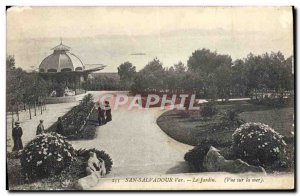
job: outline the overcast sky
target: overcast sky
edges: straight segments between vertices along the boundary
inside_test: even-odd
[[[293,55],[293,30],[292,9],[288,7],[262,7],[258,8],[234,7],[186,7],[182,8],[178,7],[29,7],[15,7],[7,11],[7,54],[15,55],[17,66],[21,66],[25,69],[37,68],[43,58],[52,53],[50,49],[59,43],[61,36],[65,44],[71,47],[73,52],[82,58],[85,63],[101,63],[109,65],[105,71],[116,71],[120,63],[129,60],[136,66],[138,70],[155,57],[159,58],[165,66],[170,66],[181,60],[185,65],[188,58],[195,49],[207,48],[232,56],[233,60],[244,57],[251,52],[257,54],[273,51],[282,51],[285,56]],[[130,55],[133,53],[146,53],[142,56]]]

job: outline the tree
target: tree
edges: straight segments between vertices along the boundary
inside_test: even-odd
[[[217,89],[217,94],[219,98],[224,99],[228,99],[230,96],[231,75],[231,67],[221,66],[223,67],[218,67],[215,74],[213,79],[214,81],[214,83]]]
[[[156,58],[155,58],[147,64],[144,68],[137,73],[133,83],[132,88],[131,88],[134,93],[142,93],[156,92],[161,90],[166,89],[165,75],[166,71],[163,67],[163,64]]]
[[[216,94],[215,94],[217,87],[215,83],[215,81],[216,73],[219,67],[230,69],[230,68],[232,64],[232,60],[230,56],[228,55],[223,55],[219,54],[215,51],[216,52],[212,52],[208,49],[202,48],[204,49],[194,51],[190,57],[189,58],[187,63],[188,69],[188,71],[190,71],[198,74],[199,76],[197,78],[198,82],[197,83],[201,84],[197,89],[198,94],[202,94],[205,97],[215,97],[218,95]]]
[[[118,73],[120,77],[120,83],[122,88],[125,89],[130,89],[131,86],[133,82],[133,80],[136,74],[136,67],[131,64],[133,63],[127,62],[126,62],[122,64],[118,67]]]
[[[216,53],[218,52],[212,52],[208,49],[202,48],[204,49],[194,51],[190,57],[189,58],[187,64],[189,70],[199,72],[203,72],[207,74],[212,73],[219,67],[225,66],[230,67],[232,64],[232,60],[230,56],[228,55],[221,55]]]

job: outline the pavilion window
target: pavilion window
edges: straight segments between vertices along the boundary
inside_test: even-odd
[[[48,72],[57,72],[57,70],[55,69],[48,69],[47,73]]]
[[[68,72],[73,70],[70,68],[65,68],[60,70],[62,71],[60,72]]]

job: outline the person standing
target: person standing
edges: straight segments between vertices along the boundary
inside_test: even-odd
[[[105,123],[105,110],[101,104],[98,106],[98,118],[99,126]]]
[[[44,133],[45,132],[43,124],[43,120],[40,120],[40,122],[38,126],[37,125],[36,135],[39,135]]]
[[[112,120],[111,109],[111,108],[108,101],[105,101],[105,113],[106,117],[105,121],[106,123],[111,121]]]
[[[58,117],[57,125],[57,129],[56,130],[58,134],[64,135],[64,129],[62,121],[62,118],[60,117]]]
[[[22,128],[20,126],[20,122],[15,122],[15,126],[12,131],[12,135],[14,143],[13,151],[18,151],[23,149],[22,139],[21,138],[23,134]]]

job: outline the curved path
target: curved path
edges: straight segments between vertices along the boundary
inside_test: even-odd
[[[178,173],[188,172],[188,167],[183,158],[185,153],[193,147],[178,142],[169,137],[160,129],[156,123],[156,120],[159,115],[165,111],[158,108],[154,108],[138,110],[128,110],[128,104],[120,107],[116,110],[112,110],[113,120],[105,125],[98,127],[96,138],[92,140],[76,141],[71,141],[75,148],[96,148],[102,150],[104,150],[109,153],[113,161],[113,166],[112,173],[108,176],[121,176],[143,174],[155,174]],[[91,92],[94,96],[95,100],[99,100],[100,97],[110,92]],[[112,92],[116,97],[116,94],[126,94],[126,92]],[[111,101],[111,107],[115,104]]]

